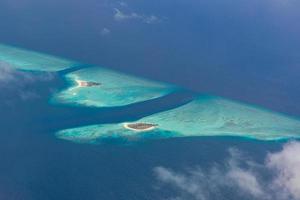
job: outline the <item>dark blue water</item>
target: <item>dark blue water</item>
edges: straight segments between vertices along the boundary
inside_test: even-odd
[[[258,105],[295,116],[300,116],[300,83],[299,78],[300,48],[299,1],[280,1],[262,0],[246,1],[242,0],[222,1],[195,0],[179,1],[128,1],[124,8],[117,1],[75,0],[52,1],[24,0],[0,0],[0,42],[77,60],[86,63],[96,64],[139,76],[176,84],[188,90],[147,102],[118,108],[93,109],[49,104],[49,100],[52,94],[66,86],[60,75],[54,75],[53,79],[48,81],[43,80],[27,83],[21,79],[7,87],[2,85],[0,93],[0,199],[17,200],[53,200],[62,199],[66,200],[85,199],[91,200],[106,199],[128,200],[139,199],[167,199],[177,192],[168,187],[159,188],[160,184],[153,171],[155,167],[162,166],[181,171],[196,165],[208,170],[215,163],[222,165],[228,156],[228,149],[234,147],[245,153],[259,163],[263,163],[267,153],[280,150],[283,142],[267,142],[228,137],[208,137],[158,140],[150,140],[127,145],[111,143],[99,145],[76,144],[56,139],[54,133],[58,129],[97,123],[107,123],[140,118],[160,111],[175,107],[191,100],[195,92],[210,93]],[[114,8],[119,8],[125,13],[135,12],[144,15],[154,14],[162,19],[162,23],[146,24],[138,20],[130,20],[118,22],[113,19]],[[241,199],[237,192],[223,190],[222,199]],[[100,31],[105,27],[111,30],[110,34],[103,36]],[[36,95],[26,98],[20,94],[25,91]]]
[[[62,128],[99,123],[107,123],[139,118],[152,113],[177,106],[190,100],[194,94],[187,92],[181,92],[159,99],[123,107],[110,109],[98,109],[53,105],[48,103],[49,99],[55,90],[49,88],[61,89],[65,82],[57,75],[49,81],[38,81],[26,84],[22,91],[30,90],[41,96],[25,100],[18,98],[19,89],[11,88],[2,88],[5,92],[1,93],[1,134],[0,157],[1,161],[0,174],[0,191],[1,199],[119,199],[160,199],[175,194],[171,189],[163,189],[156,188],[159,184],[155,177],[153,169],[158,166],[165,166],[179,170],[191,166],[198,165],[208,169],[212,163],[222,163],[228,156],[228,148],[235,147],[243,151],[247,152],[261,162],[268,151],[278,150],[282,142],[267,142],[253,141],[240,138],[216,137],[190,138],[180,139],[148,140],[128,144],[113,142],[99,145],[77,144],[66,142],[55,138],[54,132]]]

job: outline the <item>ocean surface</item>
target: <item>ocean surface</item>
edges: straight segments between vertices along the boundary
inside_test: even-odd
[[[92,124],[113,123],[137,120],[155,113],[177,107],[192,100],[196,93],[207,93],[255,105],[296,117],[300,117],[300,84],[299,77],[300,49],[299,2],[292,0],[287,1],[255,0],[250,2],[242,0],[226,1],[191,0],[183,1],[128,1],[121,3],[117,1],[75,0],[51,1],[23,0],[0,0],[0,42],[83,62],[105,67],[136,76],[178,85],[186,90],[157,99],[114,108],[94,108],[66,105],[54,105],[50,100],[52,96],[67,87],[59,73],[34,73],[34,80],[17,73],[8,81],[0,78],[0,200],[83,200],[125,200],[182,199],[186,200],[229,199],[268,199],[259,192],[246,192],[238,186],[225,187],[214,179],[210,172],[217,166],[217,173],[212,173],[222,179],[227,170],[231,169],[232,148],[244,155],[238,159],[238,169],[254,171],[248,160],[255,164],[255,172],[262,183],[269,183],[271,170],[266,167],[268,156],[281,151],[290,141],[268,141],[248,139],[241,137],[195,137],[160,139],[149,139],[127,142],[113,140],[98,144],[81,144],[58,139],[54,134],[59,130]],[[188,189],[196,182],[186,180],[197,180],[197,191],[212,185],[203,196]],[[202,178],[215,180],[204,183],[198,180],[199,176],[194,176],[199,168],[204,174]],[[123,12],[122,20],[115,17],[115,7]],[[151,15],[156,16],[159,20],[148,23]],[[162,175],[160,168],[164,168],[166,173]]]

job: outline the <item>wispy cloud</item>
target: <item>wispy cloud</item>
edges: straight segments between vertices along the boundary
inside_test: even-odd
[[[273,181],[272,186],[275,190],[281,191],[281,199],[300,199],[300,143],[293,142],[287,145],[285,145],[282,151],[274,154],[269,154],[266,163],[268,168],[274,170],[277,175]]]
[[[0,88],[2,91],[7,90],[11,91],[15,94],[15,98],[20,98],[21,100],[25,100],[34,99],[39,97],[40,96],[28,87],[28,85],[33,84],[36,82],[44,82],[52,80],[54,77],[54,75],[50,73],[38,73],[34,74],[30,72],[27,72],[19,71],[15,69],[6,63],[0,62]]]
[[[129,20],[138,20],[144,22],[142,23],[152,24],[161,22],[161,19],[154,15],[146,16],[148,15],[139,14],[134,12],[126,13],[123,12],[119,9],[118,8],[114,8],[115,13],[114,14],[114,19],[119,22]]]
[[[1,86],[8,86],[8,84],[16,83],[22,80],[23,81],[33,81],[32,77],[31,77],[28,75],[21,72],[16,71],[16,70],[8,65],[8,64],[0,62],[0,80]]]
[[[123,7],[127,7],[129,5],[127,3],[123,1],[119,1],[118,4]]]
[[[154,15],[152,15],[144,17],[144,22],[148,24],[153,24],[158,23],[162,21],[161,19]]]
[[[49,81],[53,79],[54,78],[53,74],[49,73],[34,74],[34,76],[32,73],[28,72],[19,71],[15,69],[8,64],[0,61],[0,82],[2,86],[7,86],[11,84],[16,84],[33,82],[38,81]]]
[[[15,79],[15,75],[14,77],[12,70],[3,64],[0,63],[0,82],[9,82],[14,80]]]
[[[182,173],[163,167],[156,167],[154,170],[156,176],[162,185],[170,186],[178,192],[178,194],[170,199],[184,200],[198,200],[221,199],[224,190],[235,191],[236,195],[242,198],[246,196],[251,199],[268,200],[300,200],[300,143],[293,142],[286,144],[283,148],[283,150],[277,153],[271,153],[268,155],[264,164],[259,164],[254,162],[250,159],[246,159],[239,151],[232,149],[230,151],[230,156],[223,166],[213,165],[210,170],[203,170],[198,167],[186,171]],[[264,177],[265,172],[273,172],[269,180]]]
[[[142,16],[137,14],[138,13],[133,12],[128,14],[126,14],[120,11],[119,9],[115,8],[114,11],[115,11],[114,18],[117,21],[122,21],[132,19],[141,19]]]
[[[103,28],[101,31],[101,35],[104,36],[109,35],[111,32],[111,30],[107,28]]]

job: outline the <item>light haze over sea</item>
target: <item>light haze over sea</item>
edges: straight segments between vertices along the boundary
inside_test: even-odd
[[[139,77],[173,84],[195,92],[206,93],[255,105],[298,118],[300,114],[300,67],[300,11],[300,2],[296,0],[222,0],[180,0],[152,1],[130,0],[119,1],[109,0],[21,0],[0,0],[0,43],[16,46],[112,69]],[[0,69],[0,199],[7,200],[97,200],[172,199],[181,200],[257,199],[296,200],[300,199],[300,176],[298,170],[300,166],[300,144],[296,141],[270,141],[254,140],[238,137],[195,137],[134,141],[129,144],[113,141],[98,145],[72,143],[56,138],[54,132],[59,128],[88,125],[92,123],[112,123],[138,119],[174,107],[190,98],[189,94],[117,108],[108,108],[92,109],[49,104],[49,100],[54,93],[66,86],[60,76],[40,76],[34,81],[16,72],[9,74]]]

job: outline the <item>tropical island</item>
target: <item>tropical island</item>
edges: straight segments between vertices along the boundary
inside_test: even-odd
[[[124,123],[124,127],[127,129],[137,131],[149,131],[154,129],[158,126],[157,124],[153,124],[149,123],[137,122],[139,123]]]
[[[89,87],[100,86],[101,84],[101,83],[89,81],[76,80],[77,83],[79,87]]]

